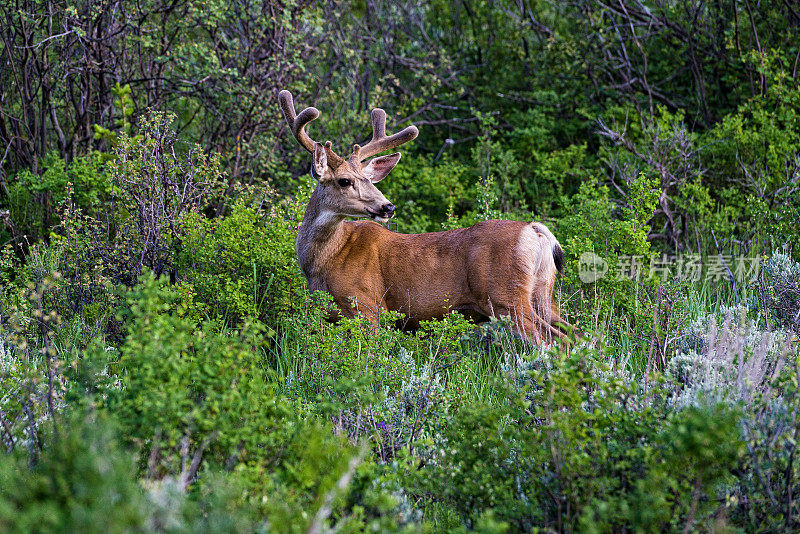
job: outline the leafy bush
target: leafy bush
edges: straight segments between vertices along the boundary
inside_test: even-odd
[[[183,216],[204,207],[221,186],[222,173],[218,154],[206,155],[199,146],[183,146],[173,125],[175,115],[155,112],[140,119],[140,135],[134,138],[122,135],[115,150],[117,157],[109,163],[109,172],[118,191],[120,203],[112,214],[114,218],[109,224],[109,230],[131,240],[127,248],[118,247],[110,257],[123,265],[115,265],[137,280],[144,266],[158,275],[169,273],[175,280],[174,261],[186,231],[181,220]]]
[[[433,164],[428,158],[411,156],[403,159],[386,180],[381,182],[378,186],[387,198],[396,206],[398,231],[405,233],[411,233],[441,230],[441,225],[448,217],[448,212],[452,212],[454,216],[461,216],[469,207],[468,180],[469,168],[446,157],[440,164]]]
[[[182,250],[178,260],[178,270],[195,292],[197,304],[202,304],[209,316],[231,321],[240,321],[247,318],[259,318],[275,329],[280,319],[296,311],[303,298],[306,282],[297,264],[294,241],[296,236],[292,219],[289,213],[291,207],[272,206],[265,214],[241,201],[234,204],[227,217],[210,219],[196,213],[188,215],[182,223],[186,229]]]
[[[795,251],[800,240],[796,223],[800,214],[797,196],[800,191],[797,181],[800,171],[800,90],[784,66],[777,50],[761,55],[753,55],[746,61],[756,65],[764,79],[769,81],[769,90],[741,104],[737,110],[723,117],[711,133],[713,156],[709,163],[712,176],[727,189],[726,203],[735,202],[742,206],[743,232],[747,240],[754,238],[773,248],[788,244]]]
[[[793,497],[799,489],[797,480],[800,473],[795,436],[798,430],[798,422],[795,414],[800,398],[798,386],[798,369],[800,354],[790,336],[783,332],[768,331],[758,322],[748,318],[745,306],[721,309],[721,317],[710,314],[701,316],[686,329],[681,349],[669,362],[668,373],[675,378],[671,402],[679,406],[701,406],[714,403],[742,406],[742,410],[737,419],[747,452],[740,460],[726,496],[731,521],[747,530],[792,531],[798,527],[797,506]]]
[[[585,325],[596,329],[602,324],[608,324],[611,331],[617,330],[626,323],[641,324],[648,320],[646,300],[649,294],[643,290],[655,285],[658,280],[649,278],[649,269],[652,252],[647,237],[650,219],[658,201],[658,190],[653,180],[641,175],[629,184],[629,195],[623,210],[616,210],[610,197],[608,187],[593,180],[581,184],[579,192],[570,199],[564,198],[564,210],[571,214],[559,220],[555,232],[565,252],[564,276],[567,293],[576,295],[575,300],[562,302],[570,316],[574,316],[579,326]],[[580,264],[583,255],[598,257],[607,268],[595,281],[592,277],[581,280],[587,266]]]
[[[678,406],[710,402],[740,402],[750,405],[773,387],[774,380],[780,374],[791,348],[785,332],[765,332],[755,321],[747,318],[747,308],[743,306],[721,308],[719,317],[710,313],[702,315],[684,328],[676,352],[669,361],[666,373],[676,381],[674,401]]]
[[[497,518],[523,531],[535,528],[617,530],[622,528],[675,529],[711,519],[719,509],[715,502],[718,485],[728,479],[742,452],[738,431],[736,411],[720,405],[674,412],[666,402],[667,392],[658,383],[642,384],[609,368],[592,349],[581,347],[564,356],[548,355],[555,360],[538,363],[530,374],[530,389],[524,397],[512,392],[503,408],[476,404],[459,410],[430,447],[425,457],[426,467],[412,478],[418,497],[433,498],[453,508],[468,525],[473,524],[491,508]]]
[[[290,390],[315,393],[332,381],[347,380],[364,380],[373,385],[372,390],[396,392],[415,371],[417,364],[435,365],[446,361],[449,356],[460,350],[463,335],[475,326],[455,311],[441,321],[424,321],[415,332],[404,333],[396,328],[403,325],[403,317],[397,312],[384,312],[381,317],[381,328],[376,330],[364,317],[344,318],[333,324],[328,324],[325,319],[331,300],[327,294],[314,295],[315,300],[303,313],[298,313],[284,321],[281,326],[282,337],[280,343],[283,357],[292,359],[277,362],[278,366],[287,377],[286,385]]]
[[[5,532],[73,532],[77,530],[113,532],[147,531],[192,532],[204,531],[225,532],[252,532],[255,526],[249,509],[238,504],[232,483],[218,475],[210,477],[202,491],[188,494],[177,478],[137,481],[134,456],[120,446],[113,418],[101,412],[83,414],[78,411],[52,421],[43,437],[44,446],[31,467],[26,459],[15,453],[0,453],[0,477],[4,482],[0,492],[0,527]]]
[[[99,154],[92,153],[74,159],[68,164],[55,153],[50,153],[44,158],[40,176],[28,170],[23,170],[11,179],[8,185],[8,200],[9,222],[6,226],[11,232],[11,237],[0,227],[0,238],[5,243],[10,237],[15,239],[27,236],[28,244],[42,238],[49,238],[49,234],[59,222],[60,207],[67,203],[74,203],[76,208],[92,213],[98,209],[101,202],[109,200],[112,194],[112,185],[110,175],[106,172]]]
[[[260,338],[257,329],[247,326],[237,335],[230,335],[214,324],[208,323],[201,325],[181,315],[192,303],[178,301],[176,293],[149,276],[142,286],[130,292],[130,328],[112,368],[121,381],[120,387],[109,389],[103,405],[120,417],[125,435],[150,442],[157,464],[151,467],[169,473],[179,469],[181,440],[187,439],[192,450],[209,447],[204,456],[221,465],[230,457],[269,454],[264,438],[275,425],[279,425],[284,412],[270,391],[268,376],[259,357]]]
[[[759,397],[749,408],[742,422],[743,435],[747,448],[747,454],[737,474],[737,479],[731,497],[733,508],[732,519],[748,531],[776,531],[792,532],[800,528],[800,508],[796,496],[800,490],[800,457],[797,438],[800,426],[797,415],[797,408],[800,403],[800,354],[795,350],[781,373],[771,384],[772,388]]]
[[[800,332],[800,263],[796,262],[785,252],[775,251],[764,264],[759,290],[761,300],[768,313],[769,319],[775,324],[795,332]]]
[[[198,323],[184,314],[192,302],[182,301],[178,292],[148,274],[140,287],[129,291],[130,330],[117,354],[96,348],[95,359],[110,358],[107,379],[96,375],[94,382],[107,384],[97,392],[96,402],[118,419],[127,443],[141,449],[140,470],[148,479],[161,480],[172,476],[183,489],[196,483],[201,494],[207,486],[204,473],[210,469],[223,471],[239,491],[237,506],[253,505],[253,513],[265,514],[278,531],[293,531],[311,523],[307,510],[327,505],[338,511],[341,501],[324,505],[328,494],[339,494],[334,485],[348,470],[356,451],[346,441],[331,434],[330,428],[312,419],[300,420],[278,396],[261,348],[263,341],[258,327],[246,323],[240,331],[228,332],[215,323]]]
[[[135,478],[135,467],[133,457],[121,450],[108,420],[98,415],[83,417],[76,415],[54,429],[50,424],[50,430],[44,438],[45,447],[32,465],[28,466],[28,460],[16,454],[0,453],[0,480],[4,481],[0,488],[0,528],[5,532],[62,532],[89,531],[124,532],[145,528],[147,512],[146,500]]]

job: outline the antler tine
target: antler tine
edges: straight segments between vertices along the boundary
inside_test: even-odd
[[[307,150],[313,153],[315,141],[311,139],[305,130],[305,126],[310,122],[318,118],[321,113],[314,107],[306,107],[300,114],[296,114],[292,94],[287,90],[281,90],[278,96],[278,99],[288,125],[297,141]],[[326,153],[328,165],[336,169],[344,160],[333,151],[332,144],[329,140],[324,146]]]
[[[305,126],[310,122],[318,118],[321,113],[314,107],[307,107],[298,115],[296,113],[292,94],[287,90],[281,90],[278,96],[278,99],[287,123],[297,141],[307,150],[313,153],[314,147],[314,142],[310,137],[305,130]]]
[[[386,114],[384,110],[379,108],[374,108],[371,115],[373,131],[372,139],[363,147],[358,144],[354,145],[351,161],[359,163],[366,159],[379,153],[396,147],[411,141],[418,136],[418,129],[412,125],[390,136],[386,136],[385,130],[386,120]]]

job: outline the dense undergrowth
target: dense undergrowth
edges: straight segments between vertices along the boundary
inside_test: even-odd
[[[445,2],[265,2],[259,10],[246,2],[123,2],[113,9],[29,2],[21,9],[1,1],[0,138],[8,147],[0,162],[0,528],[9,532],[386,532],[690,532],[794,532],[800,529],[800,348],[800,100],[796,11],[789,2],[650,3]],[[544,221],[561,242],[566,260],[554,293],[563,314],[576,328],[569,347],[526,345],[509,333],[507,317],[476,326],[457,313],[404,333],[393,326],[403,318],[387,312],[378,331],[359,318],[327,323],[328,296],[309,293],[295,257],[294,240],[313,186],[305,153],[283,133],[274,94],[284,87],[324,112],[311,133],[349,142],[366,136],[368,107],[384,105],[394,125],[417,121],[421,135],[380,189],[398,208],[390,227],[403,232],[438,231],[494,218]]]
[[[243,189],[225,217],[210,217],[188,204],[185,212],[146,213],[141,207],[172,194],[155,186],[125,191],[119,181],[134,178],[149,153],[164,139],[144,128],[140,141],[123,141],[116,158],[97,170],[106,174],[114,202],[94,204],[106,217],[100,220],[76,206],[71,184],[49,243],[32,244],[23,263],[7,248],[3,258],[2,398],[3,484],[0,519],[4,529],[24,531],[89,529],[178,531],[435,530],[473,529],[482,531],[575,530],[788,529],[798,525],[796,437],[800,358],[796,343],[800,264],[784,251],[766,256],[758,276],[732,290],[727,279],[688,281],[672,267],[653,278],[613,277],[586,284],[576,280],[577,264],[569,265],[556,293],[566,314],[582,332],[571,349],[527,346],[511,335],[502,319],[478,327],[456,314],[406,334],[393,328],[398,316],[387,313],[378,333],[360,319],[325,322],[326,297],[308,293],[294,257],[293,240],[308,190],[288,200],[264,189]],[[654,187],[642,177],[630,187],[645,207],[612,215],[606,189],[582,190],[579,209],[589,212],[560,220],[558,230],[573,229],[567,249],[594,242],[599,253],[622,248],[656,258],[644,235]],[[199,157],[211,171],[174,173],[170,178],[192,190],[197,175],[214,175],[212,161]],[[155,225],[162,241],[144,238]]]

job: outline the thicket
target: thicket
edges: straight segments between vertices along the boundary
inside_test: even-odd
[[[797,531],[799,520],[800,296],[800,12],[791,2],[532,1],[336,2],[309,0],[266,2],[174,0],[82,2],[0,1],[0,438],[0,531],[312,531]],[[380,188],[398,209],[391,228],[404,232],[438,231],[497,217],[545,222],[561,242],[567,256],[556,292],[563,314],[581,333],[570,350],[525,346],[511,335],[503,318],[478,326],[456,314],[404,334],[393,327],[402,317],[387,312],[377,333],[361,319],[326,322],[327,297],[310,294],[295,259],[294,239],[312,188],[307,156],[286,131],[275,97],[284,87],[323,113],[310,127],[314,136],[342,147],[369,137],[369,108],[385,107],[392,129],[414,122],[422,132]]]

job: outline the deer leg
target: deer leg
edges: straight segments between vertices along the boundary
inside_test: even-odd
[[[550,310],[549,317],[549,321],[548,321],[552,328],[558,332],[563,345],[568,343],[567,335],[572,334],[577,334],[573,326],[560,315],[555,301],[553,301]]]
[[[512,308],[510,316],[515,325],[515,330],[517,334],[524,339],[537,345],[541,344],[546,338],[542,335],[541,329],[532,307],[528,307],[520,306]]]
[[[547,284],[538,291],[534,287],[530,295],[530,302],[536,313],[545,325],[548,332],[552,339],[558,338],[564,340],[571,327],[568,322],[559,315],[556,304],[553,299],[552,295],[553,291],[553,284]]]
[[[512,319],[515,323],[518,331],[520,332],[522,337],[537,344],[548,343],[565,338],[564,334],[554,327],[546,320],[531,306],[529,307],[519,307],[514,309],[512,313]]]
[[[572,325],[571,325],[556,312],[554,310],[551,315],[551,319],[550,324],[561,332],[568,333],[572,329]]]
[[[376,333],[380,326],[380,316],[383,308],[372,299],[366,297],[362,298],[356,297],[352,297],[349,301],[347,307],[349,312],[346,316],[351,318],[357,316],[363,317],[370,323],[372,332]]]
[[[519,305],[509,305],[489,303],[487,307],[480,312],[486,315],[498,317],[509,316],[514,324],[513,332],[526,341],[539,345],[543,343],[550,343],[553,339],[563,337],[563,334],[558,331],[551,326],[537,314],[527,296],[519,298]]]
[[[520,316],[522,328],[529,329],[534,334],[534,338],[540,340],[545,343],[550,343],[556,340],[565,341],[566,335],[553,324],[553,317],[548,313],[543,313],[531,304],[530,307],[521,306],[522,312]]]

